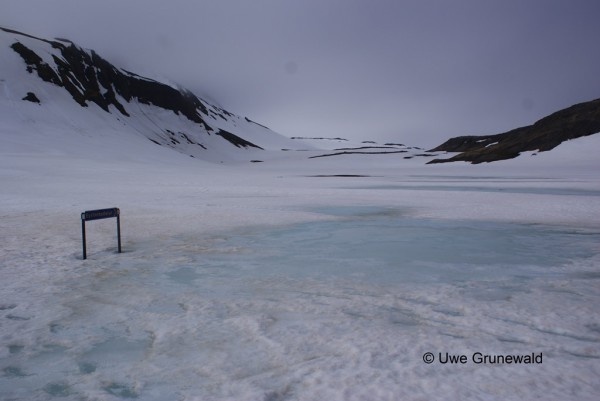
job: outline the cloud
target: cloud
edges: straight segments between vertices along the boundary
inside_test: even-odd
[[[574,103],[600,97],[600,83],[596,77],[600,66],[600,55],[596,50],[600,29],[595,17],[600,14],[600,3],[593,0],[546,0],[487,2],[472,0],[443,1],[439,0],[329,0],[223,0],[205,1],[107,0],[100,2],[73,0],[1,0],[0,24],[42,36],[67,37],[83,46],[94,49],[113,62],[144,75],[167,78],[215,100],[227,108],[265,124],[288,136],[326,135],[399,141],[432,147],[452,135],[493,133],[527,124],[551,112]]]

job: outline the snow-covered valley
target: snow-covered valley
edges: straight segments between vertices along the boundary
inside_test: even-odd
[[[449,398],[476,399],[595,399],[600,364],[599,302],[600,185],[596,135],[565,143],[552,152],[488,165],[424,165],[422,159],[404,159],[402,155],[347,155],[310,159],[311,151],[260,153],[265,163],[210,163],[190,158],[135,137],[118,139],[111,130],[66,141],[59,132],[23,134],[19,127],[4,127],[0,161],[1,211],[0,393],[3,399],[142,400],[376,400]],[[423,363],[425,352],[468,355],[544,354],[542,364]],[[114,206],[121,208],[124,254],[117,253],[113,218],[88,224],[88,260],[81,260],[80,212]]]
[[[600,134],[567,141],[550,152],[528,153],[511,160],[477,165],[462,163],[425,165],[437,155],[403,144],[352,143],[340,138],[288,139],[250,120],[205,103],[204,125],[134,97],[118,99],[129,115],[90,101],[82,108],[65,89],[34,77],[18,54],[9,48],[16,37],[4,36],[0,89],[0,396],[6,400],[368,400],[476,399],[493,400],[595,400],[600,390],[600,201]],[[112,207],[120,207],[123,253],[116,253],[115,219],[92,221],[87,226],[87,260],[82,260],[81,212]],[[57,50],[34,38],[21,39],[49,60],[62,61]],[[118,95],[119,88],[103,86],[105,100]],[[83,88],[81,81],[63,71],[73,85]],[[35,93],[40,103],[22,99],[29,92]],[[127,72],[128,80],[151,81]],[[529,363],[516,363],[508,357],[523,357]]]

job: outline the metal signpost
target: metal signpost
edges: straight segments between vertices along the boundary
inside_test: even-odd
[[[120,221],[120,208],[110,208],[108,209],[100,209],[96,210],[86,211],[81,214],[82,226],[82,233],[83,255],[83,259],[85,260],[87,256],[86,249],[86,239],[85,222],[88,221],[109,218],[116,217],[117,221],[117,232],[118,248],[118,252],[121,253],[121,244]]]

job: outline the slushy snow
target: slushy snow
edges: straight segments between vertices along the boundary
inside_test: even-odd
[[[484,165],[453,164],[425,165],[425,159],[404,159],[401,155],[347,155],[310,159],[320,151],[255,151],[265,163],[246,163],[233,156],[218,164],[189,158],[138,136],[121,132],[111,116],[69,106],[59,93],[48,94],[57,101],[46,106],[21,101],[0,80],[2,110],[12,110],[0,123],[0,398],[8,400],[394,400],[457,399],[512,400],[596,400],[600,390],[600,195],[600,134],[567,142],[550,152]],[[114,218],[87,224],[88,260],[81,260],[81,211],[110,207],[121,208],[124,253],[117,254]],[[476,364],[471,357],[477,352],[487,355],[543,355],[542,364]],[[445,354],[467,356],[466,364],[440,363]],[[423,361],[428,351],[436,358],[430,365]]]

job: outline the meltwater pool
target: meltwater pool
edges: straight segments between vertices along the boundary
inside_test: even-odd
[[[378,400],[450,398],[457,399],[527,399],[543,393],[548,400],[572,399],[591,400],[599,393],[600,357],[600,232],[575,228],[493,222],[415,219],[396,209],[373,207],[332,207],[313,210],[331,219],[272,228],[252,228],[203,238],[183,236],[141,245],[135,250],[119,255],[106,252],[90,259],[76,275],[58,276],[48,290],[42,306],[32,300],[30,307],[1,300],[2,331],[4,348],[0,356],[0,398],[14,400]],[[424,354],[543,354],[543,364],[500,365],[424,363]]]

